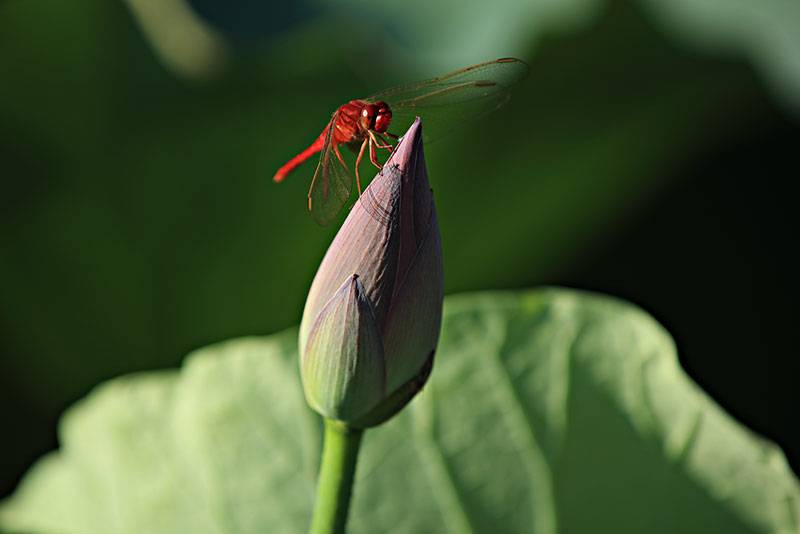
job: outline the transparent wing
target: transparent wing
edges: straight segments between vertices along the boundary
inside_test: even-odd
[[[514,58],[503,58],[463,68],[437,77],[402,85],[382,91],[371,96],[369,101],[381,100],[390,101],[396,105],[407,107],[438,105],[446,105],[486,96],[509,88],[526,76],[529,69],[526,63]]]
[[[426,141],[438,137],[454,129],[459,125],[480,117],[497,109],[509,100],[511,87],[528,75],[529,68],[523,61],[512,58],[502,58],[457,70],[441,76],[400,86],[380,92],[368,98],[369,101],[385,100],[392,109],[392,131],[404,131],[417,115],[423,118]]]
[[[310,186],[308,194],[308,206],[315,221],[322,226],[326,226],[335,219],[350,196],[352,185],[352,177],[339,151],[339,147],[334,140],[334,133],[339,115],[337,110],[328,125],[325,142],[320,153],[320,159]]]

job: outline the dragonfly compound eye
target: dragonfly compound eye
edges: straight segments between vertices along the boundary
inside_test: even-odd
[[[374,106],[377,108],[374,123],[373,129],[379,133],[383,133],[386,132],[390,125],[392,118],[392,112],[388,105],[384,102],[377,102]]]
[[[359,124],[363,130],[374,130],[376,114],[377,114],[377,106],[374,104],[366,104],[362,109],[359,119]]]

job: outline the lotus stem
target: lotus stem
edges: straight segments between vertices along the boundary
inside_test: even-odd
[[[309,534],[344,534],[358,455],[363,430],[349,428],[338,422],[325,418],[324,442],[313,515]]]

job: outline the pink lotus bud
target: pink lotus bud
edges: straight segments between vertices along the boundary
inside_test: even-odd
[[[359,426],[378,424],[395,413],[413,397],[427,379],[440,330],[443,298],[443,274],[440,234],[424,159],[421,122],[418,118],[400,141],[381,171],[358,199],[323,259],[308,295],[300,330],[301,369],[306,396],[312,407],[325,416]]]

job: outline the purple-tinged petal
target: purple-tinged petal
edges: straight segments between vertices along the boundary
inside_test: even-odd
[[[393,300],[383,335],[388,382],[387,391],[392,391],[415,376],[434,351],[437,345],[441,325],[443,301],[443,267],[440,235],[436,215],[434,211],[425,237],[413,260],[405,278],[398,285],[398,291]]]
[[[307,402],[316,410],[330,419],[351,420],[369,411],[383,399],[385,394],[385,376],[384,353],[380,334],[374,320],[372,307],[357,276],[350,276],[321,311],[312,328],[305,351],[301,356],[301,372]]]

